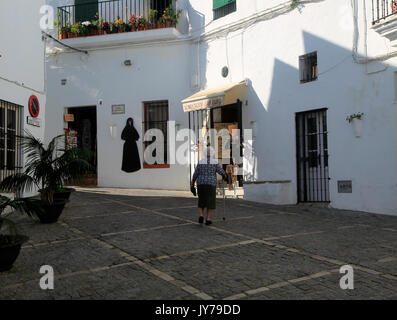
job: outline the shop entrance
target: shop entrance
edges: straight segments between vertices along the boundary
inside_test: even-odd
[[[215,108],[211,109],[210,114],[210,127],[214,129],[219,133],[222,129],[226,129],[229,133],[230,137],[232,137],[234,129],[239,129],[240,139],[240,145],[236,146],[230,145],[230,152],[228,149],[227,152],[229,154],[225,154],[225,150],[221,149],[222,143],[222,139],[220,136],[218,139],[218,159],[220,163],[222,158],[229,158],[229,164],[237,166],[241,168],[242,164],[237,165],[237,160],[232,157],[233,153],[239,154],[242,159],[243,154],[242,143],[243,136],[242,123],[242,105],[239,100],[237,103],[230,105]],[[242,175],[236,175],[236,179],[237,187],[243,187],[243,179]],[[225,171],[228,165],[224,163],[222,166]],[[232,150],[236,147],[240,150]]]
[[[81,148],[87,151],[89,158],[90,167],[89,171],[79,183],[76,183],[81,186],[97,186],[97,123],[96,106],[91,106],[89,107],[74,107],[68,108],[67,112],[70,116],[66,132],[67,146]]]
[[[233,129],[239,129],[240,143],[238,146],[237,154],[240,154],[241,160],[243,157],[243,150],[242,146],[243,142],[242,113],[242,103],[238,100],[236,103],[204,110],[198,110],[189,112],[189,128],[193,130],[197,141],[190,147],[190,179],[198,162],[201,148],[199,140],[200,134],[203,134],[207,129],[215,129],[218,134],[220,130],[225,129],[224,132],[228,132],[230,138],[229,141],[231,142],[233,131]],[[237,146],[231,144],[228,148],[222,148],[222,137],[218,135],[218,148],[216,157],[218,161],[222,166],[225,171],[229,171],[231,174],[236,173],[233,178],[234,180],[233,189],[225,188],[225,195],[231,197],[242,197],[244,193],[243,190],[243,176],[237,173],[237,167],[242,168],[242,164],[238,164],[236,160],[232,156],[236,150],[232,150]],[[219,179],[218,192],[223,193],[222,188],[223,183]],[[228,164],[222,164],[222,159],[229,159]],[[215,137],[210,137],[211,142]],[[236,166],[235,170],[232,169]]]

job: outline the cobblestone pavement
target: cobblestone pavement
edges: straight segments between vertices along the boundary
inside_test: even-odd
[[[197,223],[196,199],[183,192],[174,192],[94,188],[80,188],[72,196],[57,224],[44,225],[25,217],[15,217],[21,233],[30,236],[29,242],[25,243],[12,270],[0,274],[0,299],[228,299],[397,299],[397,217],[306,206],[279,206],[227,199],[225,214],[222,199],[217,200],[218,209],[213,216],[214,226],[204,226]],[[39,270],[42,265],[51,265],[55,272],[55,290],[40,290],[39,283],[41,276]],[[339,285],[340,267],[347,264],[354,268],[354,290],[342,290]]]

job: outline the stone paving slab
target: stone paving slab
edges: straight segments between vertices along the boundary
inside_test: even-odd
[[[103,238],[106,242],[115,246],[141,259],[153,258],[165,255],[175,254],[175,253],[200,249],[207,247],[242,241],[246,239],[240,237],[213,230],[197,224],[185,225],[177,227],[131,233],[127,233]]]
[[[326,232],[302,237],[286,238],[274,240],[273,242],[289,246],[312,253],[334,258],[345,262],[349,264],[357,264],[377,269],[377,270],[395,275],[397,275],[396,261],[392,261],[379,264],[378,260],[395,257],[397,261],[397,232],[386,231],[382,231],[380,236],[378,230],[372,227],[360,226],[352,228],[331,230]]]
[[[62,219],[72,218],[79,217],[100,215],[107,214],[111,214],[121,212],[130,211],[134,211],[134,209],[128,206],[120,204],[116,206],[113,202],[93,202],[82,204],[79,203],[78,205],[74,203],[76,200],[72,198],[65,208],[62,214]]]
[[[30,245],[36,243],[40,243],[61,240],[74,239],[80,236],[70,231],[69,227],[58,224],[42,224],[38,221],[34,220],[23,219],[25,223],[20,223],[17,225],[18,233],[26,235],[29,237],[29,241],[25,244]]]
[[[24,216],[12,216],[22,232],[32,238],[24,246],[12,270],[0,274],[0,299],[214,299],[397,299],[397,217],[310,206],[281,206],[227,199],[226,221],[223,221],[223,199],[218,199],[212,227],[200,226],[197,222],[197,200],[188,192],[99,188],[78,188],[78,192],[73,193],[58,223],[49,225],[42,225]],[[339,289],[339,269],[343,263],[352,263],[355,271],[356,289],[350,292]],[[54,291],[38,290],[39,268],[43,265],[53,265],[56,278]]]
[[[328,275],[303,282],[295,283],[265,291],[261,293],[253,295],[247,295],[241,298],[243,300],[247,299],[252,300],[325,300],[333,299],[334,300],[351,300],[374,299],[379,300],[392,299],[396,301],[397,297],[395,284],[381,277],[369,274],[364,272],[356,271],[354,274],[354,289],[340,290],[339,282],[341,275],[338,273],[332,273]]]
[[[198,288],[217,299],[222,299],[251,289],[305,276],[325,270],[332,269],[334,265],[290,252],[276,248],[268,247],[261,243],[253,243],[228,248],[224,248],[192,254],[188,256],[178,257],[174,257],[150,262],[150,264],[162,271],[166,272],[178,279],[183,279],[194,287]]]
[[[275,214],[264,209],[258,211],[258,209],[248,209],[238,204],[234,204],[233,202],[228,203],[224,212],[223,205],[223,200],[217,199],[216,204],[217,208],[213,212],[213,219],[221,219],[225,216],[226,220],[233,219],[241,217],[252,217],[253,215],[257,216],[259,214],[268,215]],[[194,220],[195,222],[198,218],[198,214],[197,201],[194,201],[192,204],[179,208],[175,206],[168,208],[165,207],[155,210],[165,213],[174,215],[181,218]],[[231,206],[231,208],[228,207]]]
[[[139,210],[141,211],[123,212],[121,208],[115,206],[115,212],[120,212],[120,214],[113,214],[106,216],[91,216],[88,224],[86,219],[74,219],[74,220],[63,218],[63,220],[67,222],[67,224],[76,228],[87,234],[94,235],[98,235],[110,233],[116,233],[126,231],[138,230],[144,228],[149,228],[159,226],[159,225],[164,226],[179,224],[183,223],[183,221],[157,215],[150,212]]]
[[[39,278],[39,271],[41,266],[46,265],[52,266],[56,275],[71,273],[98,267],[108,266],[129,262],[112,249],[106,248],[97,243],[94,243],[88,239],[42,245],[35,247],[31,247],[23,248],[16,262],[11,270],[5,273],[0,273],[0,283],[1,287],[23,282]]]
[[[129,265],[112,269],[56,279],[54,286],[54,290],[41,290],[39,286],[39,277],[25,286],[9,289],[6,291],[0,291],[0,299],[33,299],[37,300],[46,299],[57,299],[61,300],[68,299],[109,300],[119,299],[126,300],[124,299],[154,300],[158,299],[167,300],[180,300],[185,299],[194,300],[199,298],[178,288],[142,269],[134,265]]]
[[[197,198],[188,198],[168,197],[166,198],[158,196],[134,197],[122,195],[117,196],[106,196],[105,199],[111,199],[111,203],[121,204],[133,206],[140,208],[152,209],[173,208],[184,207],[188,206],[190,207],[194,206],[197,207]]]

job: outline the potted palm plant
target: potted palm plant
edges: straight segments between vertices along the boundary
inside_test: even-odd
[[[62,135],[55,137],[45,146],[40,140],[29,133],[27,135],[19,138],[21,141],[21,145],[26,156],[27,164],[23,173],[16,173],[5,178],[0,184],[0,189],[9,192],[17,192],[32,191],[34,187],[39,189],[40,194],[41,204],[43,211],[37,214],[42,223],[52,223],[57,221],[64,207],[67,200],[68,195],[63,195],[63,191],[69,192],[72,190],[63,190],[65,184],[69,181],[78,181],[84,173],[86,173],[89,167],[87,159],[81,149],[71,149],[59,148],[61,141],[64,146],[64,136]]]
[[[16,210],[32,216],[40,212],[41,208],[37,200],[31,199],[14,199],[14,200],[4,196],[0,196],[0,273],[11,269],[19,254],[22,244],[26,242],[29,238],[27,236],[19,234],[14,222],[4,217],[8,215]]]

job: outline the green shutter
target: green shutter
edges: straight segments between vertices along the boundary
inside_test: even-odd
[[[98,11],[98,0],[75,0],[75,21],[77,22],[81,22],[93,20],[95,16]]]
[[[227,5],[231,3],[236,2],[236,0],[213,0],[213,9],[215,10]]]

